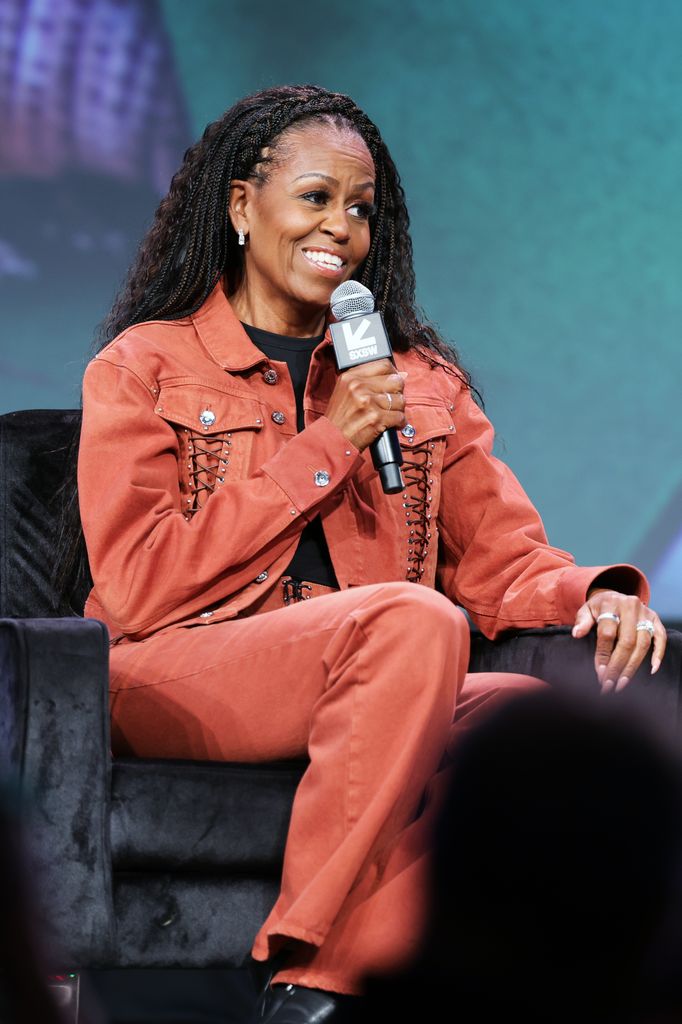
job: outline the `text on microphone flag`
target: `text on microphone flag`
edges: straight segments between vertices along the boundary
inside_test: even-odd
[[[377,349],[376,338],[372,336],[365,337],[365,333],[370,326],[370,320],[364,317],[353,331],[353,322],[342,322],[342,328],[349,358],[353,360],[360,358],[365,358],[370,355],[377,353]]]

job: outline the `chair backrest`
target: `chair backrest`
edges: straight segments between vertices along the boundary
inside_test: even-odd
[[[62,492],[71,444],[77,443],[80,420],[80,410],[49,409],[12,412],[0,417],[0,617],[18,618],[81,615],[91,581],[85,579],[74,585],[66,595],[58,595],[53,580],[61,524]]]

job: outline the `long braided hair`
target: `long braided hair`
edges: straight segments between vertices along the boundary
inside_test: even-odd
[[[399,351],[413,349],[430,364],[444,366],[474,390],[468,373],[460,364],[455,351],[440,338],[433,326],[418,316],[415,304],[415,282],[408,213],[398,172],[376,126],[350,97],[309,84],[269,88],[245,97],[208,125],[199,141],[189,148],[141,244],[111,310],[100,326],[93,350],[100,350],[127,327],[149,320],[186,318],[202,305],[223,273],[230,295],[237,287],[243,273],[243,251],[227,214],[232,179],[249,179],[264,185],[285,131],[315,121],[354,131],[364,140],[373,159],[376,173],[375,213],[370,219],[371,248],[354,276],[371,290],[384,316],[393,347]],[[69,456],[70,469],[63,492],[64,506],[55,583],[60,595],[82,592],[89,579],[86,551],[79,518],[76,488],[77,436]]]

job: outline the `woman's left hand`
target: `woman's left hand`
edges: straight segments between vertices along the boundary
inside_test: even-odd
[[[587,635],[596,622],[597,634],[595,668],[603,693],[622,690],[629,682],[647,653],[653,639],[653,652],[651,662],[651,674],[659,669],[666,648],[667,634],[658,615],[634,596],[628,596],[612,590],[596,588],[588,592],[588,599],[578,610],[572,634],[576,638]],[[654,632],[642,625],[637,629],[638,624],[650,622]]]

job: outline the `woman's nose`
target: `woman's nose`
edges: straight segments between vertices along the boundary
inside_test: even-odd
[[[340,241],[349,239],[350,231],[347,211],[342,207],[336,208],[332,207],[328,207],[323,223],[321,226],[323,231],[325,231]]]

